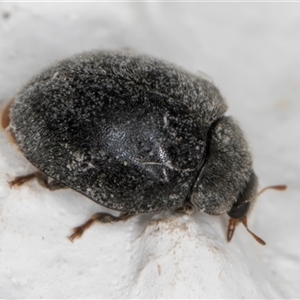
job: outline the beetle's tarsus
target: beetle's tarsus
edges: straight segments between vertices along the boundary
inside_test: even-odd
[[[71,242],[76,238],[80,238],[85,230],[88,229],[95,220],[96,219],[90,218],[89,220],[80,226],[77,227],[73,229],[73,234],[68,237]]]
[[[18,176],[13,179],[13,180],[8,182],[10,186],[11,187],[16,186],[14,185],[19,186],[20,186],[26,182],[31,180],[35,178],[36,177],[36,173],[40,173],[39,172],[35,172],[33,173],[21,176]]]
[[[75,238],[80,238],[86,229],[87,229],[96,221],[103,223],[114,223],[120,221],[125,221],[132,217],[135,214],[129,213],[122,213],[118,216],[114,216],[110,214],[101,212],[93,215],[92,215],[90,219],[80,226],[77,227],[73,229],[73,234],[68,237],[72,243]]]

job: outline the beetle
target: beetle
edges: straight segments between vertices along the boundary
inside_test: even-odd
[[[241,221],[261,245],[265,243],[247,228],[247,216],[257,197],[257,177],[253,171],[251,154],[241,129],[233,117],[225,115],[227,105],[216,86],[211,82],[172,64],[156,58],[122,50],[118,51],[96,51],[88,52],[57,62],[33,78],[12,100],[2,114],[2,126],[8,130],[18,147],[27,159],[38,171],[28,175],[17,177],[9,183],[17,186],[35,177],[41,185],[51,190],[69,187],[101,205],[120,212],[119,216],[101,212],[95,214],[84,224],[75,228],[70,240],[77,238],[95,221],[106,223],[110,222],[125,221],[138,214],[171,210],[181,212],[190,212],[195,209],[214,215],[228,214],[230,218],[227,233],[228,242],[232,238],[236,225]],[[277,190],[286,186],[275,186]]]

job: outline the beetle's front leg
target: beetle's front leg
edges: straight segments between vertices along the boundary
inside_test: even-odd
[[[122,213],[117,217],[107,213],[100,212],[100,213],[93,214],[90,219],[80,226],[77,227],[73,229],[73,233],[72,235],[68,237],[72,242],[76,238],[80,238],[86,229],[87,229],[96,221],[103,223],[114,223],[120,221],[127,221],[127,220],[135,215],[135,213],[129,213],[124,212]]]

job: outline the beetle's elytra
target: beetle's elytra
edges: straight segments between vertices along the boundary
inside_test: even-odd
[[[39,171],[33,174],[16,178],[10,183],[19,185],[35,176],[41,184],[52,190],[66,187],[71,188],[104,206],[122,212],[118,218],[105,213],[95,214],[88,222],[74,229],[71,239],[78,237],[96,220],[103,222],[113,222],[127,219],[135,214],[171,210],[197,209],[210,214],[227,214],[231,217],[228,229],[228,240],[232,237],[236,223],[240,221],[246,226],[246,216],[257,195],[257,178],[252,168],[252,158],[246,141],[240,128],[232,117],[224,116],[227,106],[218,89],[210,82],[171,64],[154,58],[125,51],[97,51],[81,54],[56,63],[32,79],[15,97],[3,114],[2,126],[7,127],[22,153]]]

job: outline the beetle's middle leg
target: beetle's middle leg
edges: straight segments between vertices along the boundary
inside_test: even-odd
[[[183,206],[176,209],[175,211],[178,213],[191,215],[192,214],[194,210],[193,206],[191,202],[186,202]]]
[[[85,230],[87,229],[96,221],[103,223],[114,223],[120,221],[126,221],[130,218],[137,214],[133,213],[125,212],[123,212],[118,216],[117,217],[107,213],[100,212],[93,215],[92,215],[90,219],[80,226],[77,227],[73,229],[73,233],[72,235],[68,237],[72,242],[76,238],[80,238]]]
[[[39,184],[48,189],[51,191],[64,188],[68,188],[67,187],[58,181],[54,180],[52,180],[46,175],[38,171],[36,172],[25,175],[16,177],[11,181],[9,183],[11,187],[15,185],[18,186],[19,186],[35,178]]]

